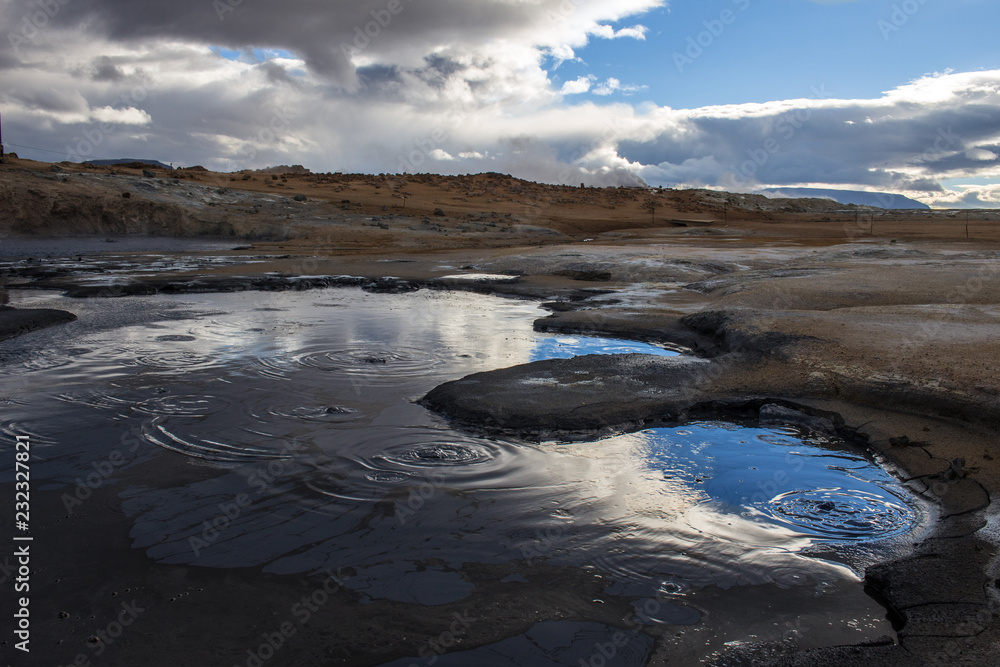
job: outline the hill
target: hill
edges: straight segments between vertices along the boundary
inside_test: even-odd
[[[769,196],[774,196],[782,198],[828,198],[845,205],[857,205],[874,207],[891,210],[896,209],[929,210],[930,206],[902,195],[878,192],[809,188],[773,188],[760,191]]]
[[[151,159],[123,158],[113,159],[92,160],[84,162],[83,165],[104,166],[113,166],[131,164],[140,164],[157,167],[163,169],[172,169],[172,167],[157,160]]]

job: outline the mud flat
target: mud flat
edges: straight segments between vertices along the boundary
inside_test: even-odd
[[[205,260],[173,273],[135,273],[132,265],[111,290],[84,267],[66,273],[10,276],[7,287],[47,287],[84,297],[193,292],[306,289],[352,285],[390,293],[429,288],[481,291],[539,300],[551,314],[535,321],[536,330],[611,334],[686,348],[693,353],[675,359],[628,355],[541,361],[452,380],[430,391],[422,401],[463,428],[533,438],[578,438],[633,430],[644,425],[764,413],[789,423],[832,430],[860,440],[915,492],[940,506],[940,520],[930,535],[899,558],[869,567],[864,580],[869,592],[887,607],[898,634],[875,645],[802,650],[793,642],[741,646],[718,658],[717,664],[956,664],[993,665],[998,655],[997,523],[991,499],[1000,484],[997,456],[1000,337],[998,250],[980,245],[859,240],[815,245],[753,240],[664,239],[655,235],[647,239],[515,249],[337,256],[268,245],[228,253],[232,261]],[[494,276],[486,281],[455,279],[461,273]],[[669,653],[654,654],[648,664],[667,664]]]
[[[18,309],[0,305],[0,340],[11,338],[31,331],[72,321],[76,319],[75,315],[66,311],[51,309]]]
[[[40,264],[10,260],[3,269],[7,289],[47,288],[82,298],[255,290],[300,290],[352,285],[378,292],[457,288],[536,300],[549,311],[534,323],[537,331],[615,335],[688,349],[681,359],[628,355],[538,361],[487,372],[457,374],[425,394],[422,402],[466,433],[574,440],[632,431],[645,426],[740,416],[838,434],[861,442],[897,478],[940,509],[933,531],[890,561],[869,565],[864,577],[868,592],[888,609],[896,634],[863,646],[803,648],[794,641],[739,645],[714,658],[717,665],[942,664],[995,665],[1000,659],[999,519],[991,498],[1000,491],[1000,248],[995,219],[972,220],[970,239],[951,221],[897,213],[858,227],[858,211],[842,217],[729,202],[729,226],[676,228],[663,221],[640,225],[644,192],[531,188],[494,175],[458,181],[426,176],[404,183],[372,177],[327,176],[268,181],[206,175],[146,183],[137,174],[44,174],[20,164],[8,177],[17,214],[4,230],[36,234],[49,220],[34,213],[41,196],[52,215],[61,191],[78,198],[98,187],[105,199],[87,209],[87,233],[205,233],[277,238],[237,249],[96,259],[47,259]],[[233,593],[196,566],[168,565],[153,569],[132,546],[122,521],[100,509],[118,503],[114,489],[101,488],[81,519],[51,529],[76,536],[96,561],[111,543],[123,554],[120,573],[103,585],[107,595],[137,586],[190,592],[225,620],[235,600],[257,595],[268,604],[288,604],[287,582],[232,569],[227,576],[240,592]],[[540,613],[536,596],[507,597],[497,578],[519,573],[484,567],[477,581],[494,612],[530,636],[531,623],[573,618],[579,610],[573,587],[600,599],[607,584],[591,573],[541,564],[530,581],[546,600]],[[339,643],[315,630],[299,636],[287,656],[348,662],[366,647],[392,640],[387,632],[368,630]],[[670,218],[713,221],[725,200],[714,193],[668,193]],[[457,603],[436,608],[386,660],[417,654],[422,641],[464,609]],[[66,314],[5,310],[13,334],[27,330],[23,323],[69,321]],[[595,619],[618,628],[631,607],[619,601],[604,605]],[[464,637],[468,645],[482,646],[504,638],[482,623]],[[669,645],[649,643],[648,665],[670,664]],[[396,611],[385,601],[361,607],[367,620]],[[74,209],[59,216],[58,234],[74,234]],[[415,193],[404,214],[392,192],[405,186]],[[186,618],[179,604],[169,607],[168,626],[182,628]],[[40,512],[60,523],[63,506],[55,500]],[[304,595],[314,589],[316,581],[301,577],[292,589]],[[89,623],[74,617],[71,630],[82,640]],[[91,592],[79,579],[68,585],[82,599]],[[355,628],[344,613],[329,611],[331,620]],[[61,637],[55,610],[45,629]],[[335,597],[346,608],[352,597],[339,587]],[[102,603],[101,617],[111,618],[115,605]],[[46,566],[58,571],[60,556],[52,555]],[[260,610],[258,626],[274,620]],[[808,600],[792,612],[808,614]],[[95,526],[112,537],[100,542]]]
[[[997,388],[996,384],[997,270],[993,253],[971,253],[960,259],[928,249],[882,247],[879,251],[840,248],[821,262],[799,255],[797,267],[734,272],[686,288],[709,296],[704,310],[668,310],[648,302],[640,309],[633,303],[561,304],[535,328],[562,331],[610,331],[688,345],[702,358],[658,359],[634,355],[553,360],[473,375],[440,386],[424,397],[423,404],[470,427],[529,437],[577,438],[656,424],[727,418],[752,410],[791,424],[834,430],[859,439],[916,492],[940,506],[942,516],[930,535],[902,557],[867,568],[866,589],[887,607],[898,633],[898,644],[827,648],[801,652],[792,645],[745,645],[720,658],[717,664],[819,665],[824,664],[994,664],[1000,654],[998,618],[997,517],[990,500],[997,491]],[[852,259],[869,253],[889,263],[876,267]]]

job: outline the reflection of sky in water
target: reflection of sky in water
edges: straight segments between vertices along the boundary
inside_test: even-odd
[[[131,543],[157,561],[213,567],[261,567],[273,573],[303,573],[350,566],[359,572],[350,585],[365,596],[435,604],[463,598],[472,590],[462,573],[463,564],[545,560],[558,564],[595,566],[613,576],[618,591],[648,596],[668,579],[686,586],[820,583],[855,578],[845,567],[801,555],[818,541],[886,535],[914,519],[888,479],[864,461],[772,429],[735,431],[715,424],[639,433],[593,443],[535,445],[463,434],[413,401],[443,381],[569,351],[620,351],[623,341],[537,334],[532,321],[544,312],[531,303],[470,294],[425,291],[404,295],[370,295],[356,289],[325,292],[207,295],[46,303],[78,312],[80,321],[2,343],[0,440],[14,433],[34,433],[33,479],[69,485],[117,448],[127,460],[112,475],[130,525]],[[871,508],[897,507],[899,526],[874,523]],[[243,494],[248,502],[231,517],[222,508]],[[787,484],[774,476],[787,470]]]
[[[535,361],[546,359],[564,359],[576,356],[595,354],[620,354],[633,353],[648,354],[658,356],[678,356],[679,352],[671,350],[652,344],[627,340],[594,336],[571,335],[555,335],[547,337],[540,338],[531,353],[530,360]]]
[[[746,521],[759,525],[784,527],[807,538],[848,542],[889,537],[909,529],[917,518],[915,509],[903,499],[907,496],[896,480],[858,453],[845,452],[845,443],[793,428],[751,428],[722,423],[696,423],[674,428],[658,428],[618,437],[634,444],[644,457],[647,473],[652,481],[681,481],[688,489],[697,489],[703,504],[711,504],[713,511],[726,515],[730,525]],[[599,444],[609,445],[614,439]]]

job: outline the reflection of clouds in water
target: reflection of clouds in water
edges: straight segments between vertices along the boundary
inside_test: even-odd
[[[376,376],[380,371],[373,363],[360,367],[353,362],[380,355],[390,361],[399,356],[397,367],[404,367],[407,359],[423,359],[427,364],[457,357],[466,359],[470,370],[511,364],[526,359],[535,337],[531,328],[531,318],[544,313],[533,304],[515,300],[489,298],[461,292],[441,292],[423,291],[406,295],[372,294],[353,289],[339,289],[318,293],[283,293],[279,296],[267,295],[282,305],[281,312],[260,309],[261,294],[226,295],[237,302],[226,315],[216,315],[209,321],[200,321],[185,332],[198,338],[189,349],[225,362],[251,356],[276,376],[286,375],[292,362],[332,369],[341,368]]]

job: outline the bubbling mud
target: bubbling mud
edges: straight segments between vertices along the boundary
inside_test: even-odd
[[[699,622],[696,601],[704,588],[761,585],[824,590],[859,579],[849,566],[815,556],[818,545],[886,544],[911,534],[924,518],[920,507],[890,476],[845,443],[798,428],[705,422],[572,444],[524,442],[462,431],[415,403],[436,385],[474,373],[543,359],[588,354],[678,354],[660,346],[616,339],[536,333],[531,323],[545,312],[530,303],[466,293],[369,294],[355,288],[321,293],[183,295],[87,302],[89,316],[76,323],[6,342],[2,380],[20,382],[17,398],[5,404],[0,434],[31,433],[41,460],[32,468],[40,483],[69,484],[99,468],[115,485],[132,544],[157,562],[301,575],[350,566],[360,573],[346,585],[368,598],[434,605],[471,595],[468,564],[546,564],[596,570],[608,579],[608,594],[644,599],[671,596],[650,622],[675,626]],[[102,310],[126,307],[134,314],[120,325],[99,325]],[[219,514],[235,498],[244,498],[237,513]],[[114,453],[114,466],[101,465]]]

